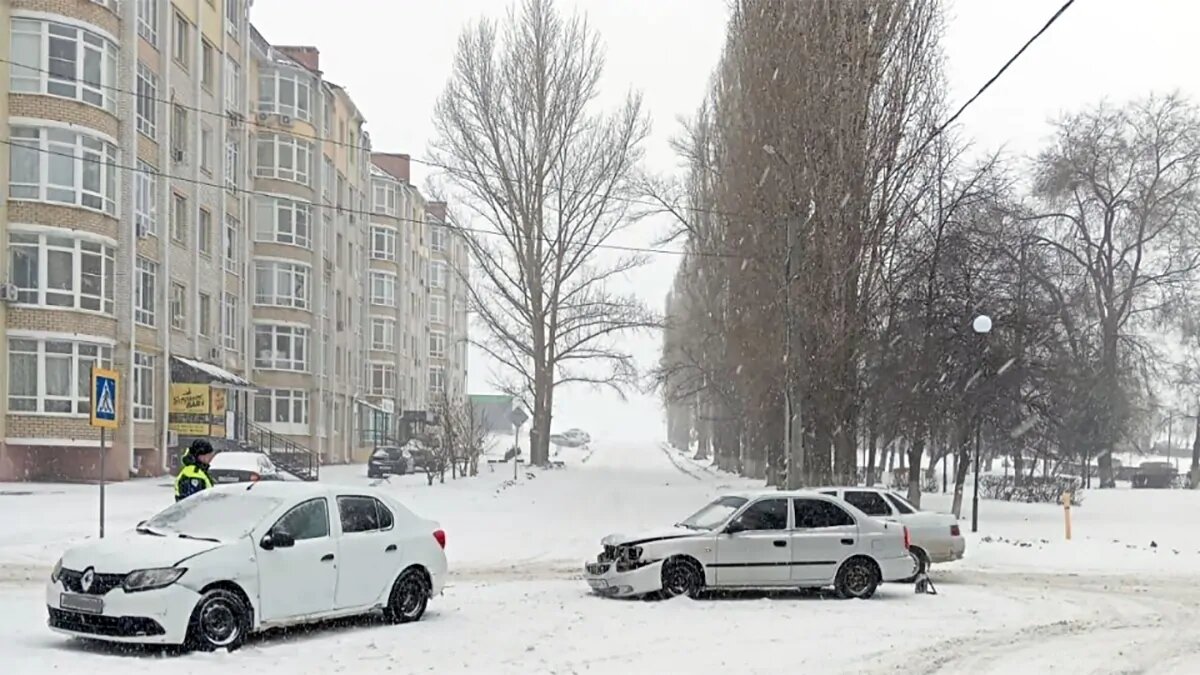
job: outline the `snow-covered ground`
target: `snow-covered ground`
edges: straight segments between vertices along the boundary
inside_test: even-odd
[[[417,512],[439,520],[447,532],[452,581],[421,623],[396,627],[369,622],[266,635],[233,654],[178,655],[155,650],[124,652],[60,638],[46,630],[41,585],[62,549],[97,533],[97,487],[0,483],[0,673],[86,672],[206,673],[214,667],[243,667],[266,673],[394,672],[553,673],[694,672],[776,673],[783,669],[826,673],[1015,672],[1054,668],[1055,672],[1194,672],[1199,657],[1200,534],[1194,524],[1200,495],[1181,491],[1092,491],[1074,511],[1074,541],[1063,541],[1061,506],[982,503],[979,535],[969,535],[967,560],[935,569],[939,595],[915,595],[910,586],[888,585],[870,602],[847,602],[797,594],[654,603],[612,601],[590,596],[577,575],[583,560],[595,555],[602,534],[673,523],[722,490],[750,485],[650,442],[640,446],[595,447],[595,452],[562,450],[569,467],[550,471],[525,470],[512,482],[512,465],[483,466],[480,477],[427,486],[423,476],[396,477],[383,485]],[[151,479],[108,487],[108,530],[127,528],[171,502],[168,481]],[[364,467],[327,467],[325,481],[366,483]],[[948,496],[927,495],[926,508],[948,509]]]

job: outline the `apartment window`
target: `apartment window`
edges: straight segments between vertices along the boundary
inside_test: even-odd
[[[332,129],[332,123],[335,116],[333,95],[326,93],[323,97],[324,112],[323,117],[323,134],[328,137]]]
[[[396,302],[396,295],[397,275],[378,271],[372,271],[370,277],[370,298],[371,304],[376,305],[394,307]]]
[[[188,118],[187,109],[183,106],[179,104],[173,104],[172,110],[171,146],[175,161],[180,162],[186,160],[186,151],[190,144],[188,141]]]
[[[258,110],[304,121],[311,121],[311,79],[309,75],[296,70],[287,69],[275,71],[265,70],[259,73],[259,101]]]
[[[78,100],[111,111],[116,110],[116,69],[118,49],[115,44],[96,33],[70,25],[49,21],[12,18],[11,23],[11,71],[10,88],[12,92],[45,94]]]
[[[430,394],[436,396],[445,393],[445,368],[441,365],[431,365],[428,370],[429,376],[428,381]]]
[[[257,324],[255,328],[255,367],[261,369],[282,370],[304,372],[308,370],[307,356],[308,352],[309,330],[305,328],[271,324]]]
[[[431,288],[436,289],[445,289],[447,285],[448,268],[445,262],[441,261],[430,261],[430,276],[429,283]]]
[[[239,238],[240,222],[233,216],[226,215],[223,230],[224,268],[227,272],[234,274],[239,274]]]
[[[154,417],[155,381],[154,375],[155,369],[155,359],[153,355],[138,351],[134,351],[134,391],[133,418],[137,421],[153,421]]]
[[[344,239],[342,234],[338,233],[336,236],[335,255],[335,261],[337,268],[343,268],[343,251],[344,247],[343,245]]]
[[[74,238],[76,232],[64,230],[60,234],[36,233],[9,230],[10,280],[18,287],[18,303],[31,305],[66,308],[113,314],[114,304],[115,250],[113,246],[88,240]]]
[[[207,208],[201,208],[199,214],[199,219],[197,227],[197,244],[200,252],[207,256],[212,256],[212,214]]]
[[[135,321],[139,324],[151,327],[156,326],[156,279],[158,268],[158,264],[146,258],[139,256],[136,261],[135,312]]]
[[[442,359],[446,357],[446,333],[442,331],[429,331],[428,356],[431,358]]]
[[[201,170],[210,175],[212,173],[214,134],[213,130],[208,124],[201,124],[200,154],[200,164]]]
[[[146,162],[138,159],[137,170],[133,175],[134,183],[134,218],[137,235],[142,236],[157,233],[157,170]]]
[[[241,22],[241,0],[225,0],[225,13],[227,32],[231,35],[236,37],[239,33]]]
[[[83,207],[113,216],[117,216],[117,149],[115,145],[90,134],[54,128],[13,126],[10,130],[10,175],[9,196],[13,199],[44,201]]]
[[[396,320],[389,318],[371,317],[371,350],[390,351],[395,348],[395,336]]]
[[[173,58],[182,68],[187,69],[189,65],[190,50],[189,46],[190,30],[190,24],[187,19],[177,12],[174,15],[172,39],[173,39]]]
[[[429,318],[430,322],[435,323],[442,324],[446,323],[446,299],[438,295],[431,295],[429,298]]]
[[[388,215],[393,217],[397,215],[397,191],[395,187],[384,181],[379,180],[374,182],[373,187],[373,196],[372,209],[374,213]]]
[[[396,392],[396,385],[397,373],[394,365],[381,363],[369,363],[369,393],[374,396],[389,397],[394,397]]]
[[[152,140],[157,140],[158,76],[144,63],[139,61],[137,67],[136,127],[138,131]]]
[[[259,135],[257,143],[257,155],[256,176],[294,182],[309,186],[312,160],[312,143],[291,136],[267,133]]]
[[[210,92],[213,90],[215,78],[215,63],[214,59],[215,53],[215,48],[206,40],[202,40],[202,62],[201,83],[204,88]]]
[[[188,205],[186,197],[177,193],[172,193],[172,201],[171,220],[170,227],[172,240],[182,245],[186,246],[187,242],[188,218]]]
[[[333,203],[332,195],[335,183],[335,173],[333,161],[329,156],[323,156],[322,193],[322,199],[327,203]]]
[[[212,306],[211,295],[201,292],[198,296],[198,330],[200,336],[209,337],[213,334],[211,330],[212,324],[212,319],[211,312]]]
[[[284,425],[290,425],[296,427],[306,427],[308,423],[308,394],[305,390],[285,389],[272,389],[268,390],[260,390],[255,397],[254,417],[256,422],[261,424]],[[286,431],[283,433],[307,433],[306,429],[298,429],[294,431]]]
[[[311,248],[311,204],[281,197],[259,196],[256,204],[255,241],[295,245],[305,248]]]
[[[373,259],[395,261],[397,257],[397,231],[393,228],[378,226],[371,226],[372,241],[371,256]]]
[[[239,351],[239,317],[238,308],[239,304],[237,295],[230,293],[224,293],[222,297],[221,310],[221,321],[220,330],[223,344],[226,349],[235,352]]]
[[[309,309],[309,282],[310,268],[302,264],[263,260],[255,260],[255,303],[260,305]]]
[[[446,240],[447,234],[445,228],[439,225],[430,225],[430,245],[431,251],[440,253],[446,251]]]
[[[44,340],[16,337],[11,334],[8,343],[8,409],[10,413],[65,415],[86,415],[90,408],[90,375],[92,366],[112,367],[112,346],[66,340]]]
[[[240,144],[235,136],[231,136],[226,139],[225,150],[226,159],[224,170],[225,174],[224,178],[226,187],[233,189],[237,188],[238,180],[240,173]]]
[[[241,102],[242,90],[240,66],[228,53],[225,57],[224,80],[226,109],[240,114],[243,112]],[[233,0],[227,0],[227,4]]]
[[[186,330],[186,305],[187,289],[183,284],[176,282],[171,282],[169,300],[170,324],[173,329]]]
[[[158,0],[137,0],[137,26],[138,34],[150,44],[157,48],[158,44],[159,19],[158,8]]]

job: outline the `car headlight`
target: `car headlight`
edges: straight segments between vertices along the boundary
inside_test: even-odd
[[[171,567],[173,568],[163,568],[136,570],[126,575],[122,583],[122,588],[127,592],[134,592],[152,590],[163,588],[172,584],[176,581],[186,572],[186,568]]]
[[[50,579],[52,583],[57,583],[61,577],[62,569],[62,557],[56,563],[52,570],[50,575]]]

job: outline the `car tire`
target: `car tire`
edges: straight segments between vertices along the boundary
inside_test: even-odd
[[[231,652],[241,646],[251,630],[251,610],[240,594],[223,588],[215,588],[204,593],[194,609],[188,626],[186,647],[198,651],[213,651],[223,648]]]
[[[430,596],[430,587],[428,579],[424,571],[418,568],[411,568],[404,571],[396,581],[393,586],[388,603],[384,610],[385,618],[392,623],[406,623],[418,621],[422,617],[426,610]]]
[[[845,599],[855,598],[862,599],[868,599],[873,596],[880,582],[880,574],[874,562],[864,557],[855,557],[845,562],[839,570],[835,579],[835,590],[838,596]]]
[[[915,574],[911,577],[905,579],[900,583],[914,583],[919,576],[928,572],[930,568],[930,563],[928,555],[924,550],[918,547],[910,547],[910,554],[915,558],[917,566]]]
[[[683,557],[674,557],[667,560],[663,565],[661,572],[661,578],[662,588],[658,595],[663,600],[685,595],[691,598],[695,598],[703,591],[705,584],[705,579],[703,571],[695,560]]]

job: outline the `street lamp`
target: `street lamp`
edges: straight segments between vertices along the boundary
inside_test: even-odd
[[[980,458],[980,436],[978,426],[976,430],[974,461],[974,485],[972,503],[972,523],[971,530],[975,534],[978,530],[979,488]],[[989,334],[992,328],[992,319],[986,315],[979,315],[973,320],[972,325],[974,332],[984,338]],[[987,365],[981,364],[981,368]]]

